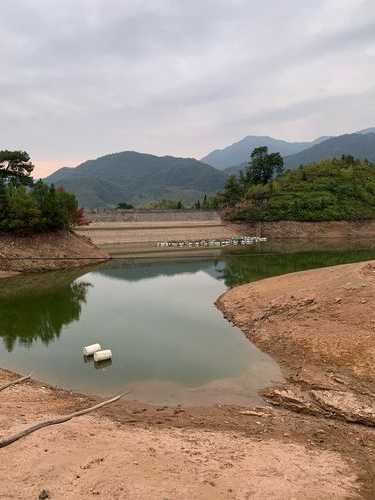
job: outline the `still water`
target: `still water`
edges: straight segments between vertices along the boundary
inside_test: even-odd
[[[131,398],[157,404],[193,404],[232,403],[245,404],[259,401],[258,390],[282,379],[278,365],[268,356],[253,345],[239,330],[228,323],[214,305],[216,298],[230,286],[268,276],[315,267],[375,258],[375,250],[354,250],[298,252],[292,254],[246,253],[228,253],[216,258],[135,263],[115,261],[90,271],[72,271],[14,278],[0,281],[0,366],[24,373],[32,371],[34,377],[59,386],[77,391],[107,395],[126,390],[131,390]],[[97,342],[113,351],[113,363],[97,365],[81,356],[82,346]]]

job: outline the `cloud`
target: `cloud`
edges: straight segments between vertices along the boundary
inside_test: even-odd
[[[264,134],[299,140],[373,126],[375,81],[374,51],[375,5],[372,0],[317,0],[313,2],[267,0],[250,2],[246,0],[153,0],[32,0],[2,0],[0,56],[6,69],[0,76],[1,147],[27,149],[43,167],[43,173],[59,164],[68,165],[109,152],[131,149],[158,154],[197,156],[251,134]]]

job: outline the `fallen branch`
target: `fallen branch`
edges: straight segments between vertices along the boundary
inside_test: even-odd
[[[17,433],[6,438],[0,439],[0,448],[5,447],[13,443],[21,438],[26,436],[36,431],[45,427],[63,423],[72,419],[73,418],[78,417],[93,411],[117,401],[128,393],[123,393],[113,398],[86,409],[77,411],[67,415],[50,419],[35,423],[21,431]]]
[[[30,379],[31,375],[31,372],[29,375],[21,377],[21,378],[15,380],[5,384],[1,386],[0,387],[0,392],[13,385],[19,384],[20,383],[26,380]]]

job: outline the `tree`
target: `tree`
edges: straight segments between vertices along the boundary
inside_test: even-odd
[[[28,185],[32,184],[32,179],[31,174],[35,166],[31,163],[29,154],[24,151],[14,151],[4,150],[0,152],[0,178],[7,184],[12,184],[16,186],[21,185]]]
[[[244,178],[246,184],[265,184],[269,181],[276,175],[280,175],[284,169],[284,163],[283,159],[279,153],[268,153],[268,147],[259,147],[253,150]]]
[[[202,208],[205,209],[209,208],[208,207],[208,202],[207,195],[205,192],[202,204]]]
[[[195,202],[194,206],[196,210],[200,210],[201,208],[201,204],[199,199]]]
[[[236,202],[240,201],[243,194],[243,190],[236,176],[235,175],[231,175],[227,178],[222,195],[225,205],[230,206],[235,206]]]
[[[118,209],[125,209],[127,210],[134,209],[134,206],[126,202],[120,202],[122,203],[118,203],[117,208]]]

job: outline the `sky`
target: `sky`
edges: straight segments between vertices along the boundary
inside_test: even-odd
[[[288,140],[308,140],[324,135],[336,135],[375,126],[375,0],[55,0],[1,0],[0,31],[0,58],[2,62],[0,77],[0,149],[21,149],[29,152],[36,167],[35,176],[44,176],[62,166],[76,166],[82,161],[113,152],[133,150],[160,155],[186,156],[200,158],[214,149],[224,147],[248,135],[267,135]]]

